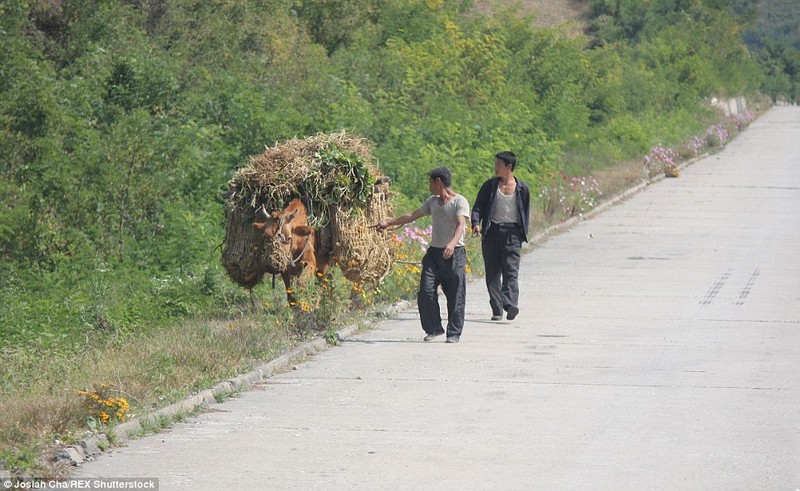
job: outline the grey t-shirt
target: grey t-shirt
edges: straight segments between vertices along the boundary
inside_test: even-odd
[[[457,193],[448,203],[441,205],[437,196],[432,196],[426,200],[419,209],[426,215],[431,215],[432,219],[432,238],[430,243],[430,247],[444,248],[453,237],[458,225],[458,216],[468,217],[465,223],[469,221],[470,210],[468,200]],[[464,231],[463,229],[457,246],[464,246]]]

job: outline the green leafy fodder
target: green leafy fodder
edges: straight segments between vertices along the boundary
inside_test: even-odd
[[[328,214],[331,207],[349,208],[355,206],[365,206],[375,180],[380,174],[372,162],[369,142],[361,137],[343,132],[330,134],[319,134],[303,139],[293,139],[278,143],[268,148],[261,154],[250,157],[250,164],[238,170],[229,183],[228,207],[252,210],[262,208],[268,212],[279,211],[293,198],[301,197],[313,205],[310,219],[315,226],[325,225],[331,218]]]

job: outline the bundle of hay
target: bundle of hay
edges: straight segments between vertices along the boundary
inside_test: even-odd
[[[334,260],[338,263],[344,276],[351,281],[362,283],[366,282],[379,283],[391,269],[391,256],[388,242],[390,238],[388,234],[381,234],[371,226],[393,216],[387,178],[376,183],[365,208],[348,211],[337,209],[333,217],[333,228],[335,248]]]
[[[380,281],[390,269],[389,237],[368,226],[392,215],[388,182],[373,163],[368,142],[362,138],[342,132],[331,134],[319,134],[303,139],[292,139],[267,148],[263,154],[252,156],[249,165],[239,170],[229,182],[229,192],[225,195],[227,226],[222,262],[232,280],[244,287],[251,288],[260,281],[265,273],[279,273],[279,267],[270,264],[262,235],[250,225],[270,212],[280,210],[293,198],[302,197],[308,206],[310,224],[317,229],[320,240],[318,247],[325,247],[350,281]]]
[[[255,210],[248,209],[236,206],[231,206],[230,201],[226,209],[226,216],[227,220],[224,247],[222,257],[222,263],[231,279],[241,286],[250,289],[260,283],[267,270],[267,266],[263,260],[263,235],[254,229],[251,225],[255,216]]]

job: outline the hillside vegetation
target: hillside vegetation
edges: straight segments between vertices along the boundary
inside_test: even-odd
[[[767,40],[782,42],[796,49],[800,49],[800,0],[760,0],[753,4],[754,16],[751,28],[746,33],[745,40],[750,44],[756,45],[762,44]]]
[[[505,149],[518,153],[518,174],[538,192],[568,177],[596,173],[624,159],[641,159],[655,144],[673,145],[701,132],[718,117],[704,101],[713,97],[755,95],[767,80],[772,97],[796,97],[796,78],[786,68],[751,56],[741,38],[747,19],[725,0],[592,0],[577,8],[587,36],[559,22],[545,28],[522,9],[505,9],[499,2],[483,11],[467,0],[6,0],[0,3],[0,360],[0,412],[8,424],[0,424],[0,461],[29,462],[32,451],[85,423],[66,394],[113,377],[145,407],[208,383],[216,376],[241,368],[223,356],[196,362],[201,353],[164,354],[162,347],[120,354],[125,346],[142,346],[144,337],[171,339],[175,349],[189,349],[191,336],[206,336],[198,346],[209,352],[227,338],[251,361],[273,354],[263,333],[294,320],[291,313],[255,319],[248,339],[235,329],[251,307],[248,292],[228,281],[219,262],[224,231],[222,194],[232,174],[268,145],[290,138],[344,130],[369,138],[382,172],[392,177],[397,210],[408,211],[427,196],[425,171],[442,164],[453,169],[456,190],[473,200],[480,183],[493,173],[494,154]],[[357,284],[358,295],[371,288],[380,302],[414,294]],[[269,305],[284,296],[263,285],[255,293]],[[181,385],[165,387],[179,372],[203,371]],[[58,402],[27,401],[35,386]],[[126,377],[135,372],[145,385],[134,390]],[[332,326],[332,314],[308,321]],[[534,206],[549,207],[544,193]]]
[[[748,2],[743,2],[745,6],[741,10],[749,12],[750,21],[744,35],[745,42],[757,56],[765,74],[762,90],[774,99],[784,98],[796,102],[800,99],[800,0],[761,0],[753,5]]]

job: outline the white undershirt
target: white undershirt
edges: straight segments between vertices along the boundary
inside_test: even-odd
[[[491,221],[495,223],[514,223],[518,222],[518,209],[515,197],[516,191],[510,195],[504,195],[498,188],[492,213]]]

